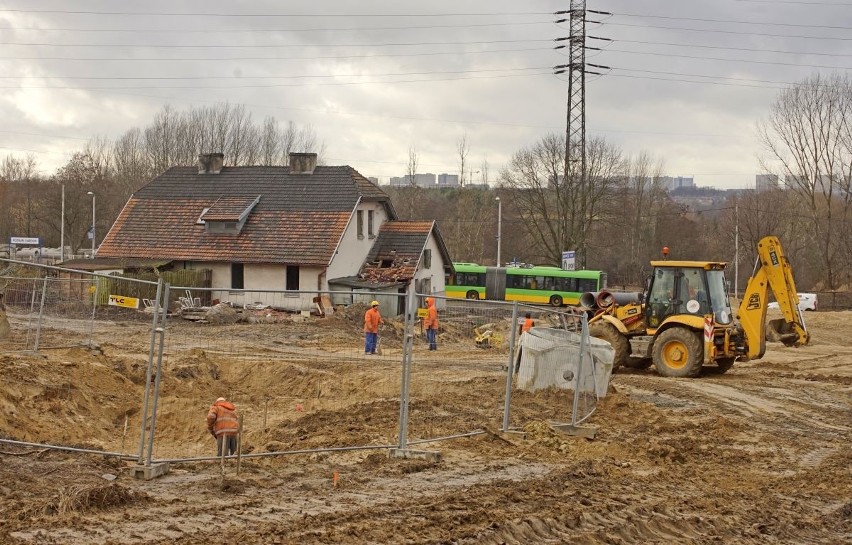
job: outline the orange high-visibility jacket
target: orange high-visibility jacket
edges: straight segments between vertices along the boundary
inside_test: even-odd
[[[226,434],[230,435],[238,433],[238,422],[235,405],[228,401],[216,401],[210,408],[206,418],[208,430],[214,432],[217,437]]]
[[[521,329],[521,333],[525,333],[526,332],[530,329],[535,326],[535,323],[533,319],[529,318],[527,318],[523,324]]]
[[[429,329],[438,329],[439,325],[437,311],[434,298],[430,297],[426,299],[428,309],[428,313],[426,317],[423,322],[424,328]]]
[[[382,321],[381,316],[377,307],[372,307],[366,311],[364,318],[364,332],[378,333],[378,329],[379,325]]]

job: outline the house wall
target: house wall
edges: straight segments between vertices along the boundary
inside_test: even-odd
[[[388,220],[387,212],[381,203],[366,203],[360,202],[355,210],[363,210],[364,220],[363,237],[359,239],[357,231],[357,213],[353,212],[336,251],[329,266],[325,284],[322,289],[327,289],[327,279],[351,276],[357,274],[371,249],[381,225]],[[368,210],[374,211],[373,236],[368,235]]]
[[[422,281],[425,279],[429,279],[431,285],[430,292],[432,294],[443,295],[445,291],[445,277],[444,268],[445,264],[434,235],[430,235],[426,245],[426,249],[431,250],[431,265],[428,269],[424,267],[424,261],[421,255],[420,266],[415,274],[414,281]]]
[[[313,298],[317,293],[295,293],[285,292],[286,274],[286,266],[278,264],[260,264],[248,263],[244,264],[244,291],[231,290],[231,263],[187,262],[184,268],[191,269],[206,268],[212,271],[211,287],[213,288],[210,299],[222,302],[229,302],[238,307],[257,304],[283,310],[299,311],[314,309]],[[299,291],[310,291],[317,290],[323,269],[316,267],[299,267]],[[252,292],[251,290],[274,290],[275,293]]]

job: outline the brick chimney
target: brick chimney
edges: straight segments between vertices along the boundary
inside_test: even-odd
[[[317,153],[289,153],[290,174],[312,174],[317,164]]]
[[[223,168],[224,158],[224,153],[208,153],[206,154],[199,154],[198,159],[198,174],[219,174]]]

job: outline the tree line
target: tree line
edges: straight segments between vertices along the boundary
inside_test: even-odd
[[[132,193],[156,176],[176,165],[195,165],[199,153],[224,152],[226,165],[286,165],[291,151],[324,153],[324,144],[310,125],[300,126],[291,121],[282,124],[272,116],[258,122],[243,105],[221,104],[178,111],[167,104],[145,127],[133,127],[114,140],[98,137],[92,139],[51,175],[41,174],[34,156],[7,156],[0,163],[0,207],[7,212],[0,217],[0,235],[5,242],[12,236],[41,237],[45,246],[58,247],[60,243],[62,208],[62,187],[65,188],[65,242],[74,254],[89,245],[87,234],[91,224],[91,191],[96,197],[96,237],[101,240]]]
[[[467,134],[456,143],[462,186],[456,189],[425,189],[413,185],[418,163],[417,149],[411,145],[406,169],[412,186],[387,188],[402,219],[437,219],[454,261],[496,262],[497,196],[502,204],[502,262],[514,259],[529,263],[559,265],[563,250],[577,250],[579,266],[606,270],[614,286],[640,287],[663,246],[669,246],[673,258],[734,262],[739,242],[739,286],[741,290],[754,264],[758,239],[770,233],[779,236],[793,264],[799,289],[848,289],[852,284],[852,83],[847,76],[814,76],[780,92],[757,128],[764,152],[760,159],[765,172],[775,174],[784,184],[773,189],[716,192],[712,206],[692,206],[662,186],[663,159],[646,152],[630,156],[602,137],[586,142],[586,172],[579,172],[574,161],[566,161],[565,135],[548,134],[516,151],[499,172],[495,190],[474,186]],[[66,187],[66,241],[74,251],[87,245],[86,233],[91,222],[88,190],[98,195],[97,239],[101,240],[131,193],[158,174],[175,165],[193,165],[201,152],[223,151],[228,165],[285,165],[291,150],[324,152],[324,145],[309,125],[281,124],[272,117],[256,122],[244,106],[219,105],[178,111],[166,105],[147,126],[131,128],[114,141],[96,137],[51,176],[41,175],[34,157],[6,157],[0,164],[0,204],[7,213],[0,216],[0,236],[42,236],[46,245],[59,245],[60,186]],[[485,159],[480,167],[481,180],[488,180],[489,164]]]

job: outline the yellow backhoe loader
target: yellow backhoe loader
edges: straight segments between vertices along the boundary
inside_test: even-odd
[[[808,343],[809,337],[798,302],[798,297],[790,265],[777,238],[769,235],[758,243],[758,259],[735,318],[731,310],[724,275],[726,263],[693,261],[652,261],[653,272],[645,293],[635,301],[619,304],[616,297],[598,293],[596,300],[606,302],[589,321],[591,335],[610,342],[615,351],[614,367],[646,368],[653,364],[661,375],[675,377],[693,377],[698,375],[704,366],[723,374],[736,362],[762,358],[766,347],[768,292],[770,287],[784,317],[769,323],[773,336],[788,346],[800,346]]]

